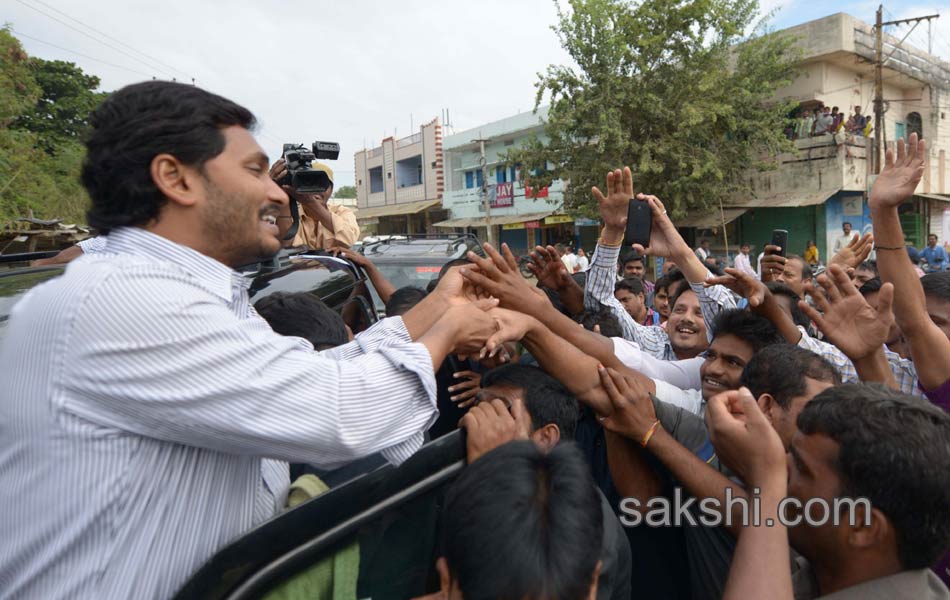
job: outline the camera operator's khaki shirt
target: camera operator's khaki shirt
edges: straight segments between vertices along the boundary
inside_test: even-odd
[[[328,208],[332,218],[334,233],[332,233],[318,221],[312,218],[300,209],[300,226],[294,241],[295,246],[305,245],[312,249],[329,249],[339,245],[351,246],[359,239],[360,229],[354,213],[350,208],[336,204],[328,204]]]

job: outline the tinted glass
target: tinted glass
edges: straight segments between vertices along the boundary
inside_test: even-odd
[[[307,292],[314,293],[327,304],[337,309],[349,299],[356,280],[344,261],[330,257],[311,258],[293,257],[290,266],[279,271],[256,277],[249,291],[252,303],[270,294],[277,292]]]
[[[16,303],[31,289],[39,284],[62,274],[63,268],[52,268],[19,273],[0,277],[0,341],[3,338],[11,310]]]
[[[425,289],[430,280],[437,278],[443,264],[449,260],[439,262],[433,261],[427,264],[403,264],[388,262],[381,262],[376,265],[380,271],[397,289],[406,286],[413,286]]]

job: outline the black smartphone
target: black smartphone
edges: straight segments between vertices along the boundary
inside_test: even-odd
[[[628,245],[639,244],[646,248],[649,244],[652,226],[652,212],[650,204],[645,201],[638,200],[634,198],[629,201],[626,227],[623,244]]]
[[[771,244],[780,247],[781,251],[777,254],[784,257],[787,256],[788,230],[776,229],[772,233],[772,237]]]

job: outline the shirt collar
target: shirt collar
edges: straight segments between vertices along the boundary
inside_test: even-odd
[[[187,246],[172,241],[164,237],[137,227],[121,227],[113,230],[107,236],[106,252],[151,258],[175,265],[192,277],[197,278],[210,291],[226,301],[231,301],[240,290],[247,289],[250,283],[248,279],[224,264]]]

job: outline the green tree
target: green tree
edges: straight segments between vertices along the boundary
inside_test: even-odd
[[[790,83],[795,73],[794,39],[765,32],[758,26],[754,35],[745,36],[758,12],[758,0],[644,0],[636,4],[621,0],[570,0],[570,11],[558,6],[559,22],[553,28],[578,67],[552,65],[538,75],[536,109],[549,99],[550,107],[543,139],[534,139],[508,154],[507,161],[533,168],[554,165],[535,180],[539,186],[558,178],[569,182],[564,204],[572,213],[595,215],[597,206],[590,194],[591,185],[603,185],[606,172],[621,165],[632,166],[636,190],[658,195],[675,215],[681,216],[688,210],[702,211],[748,191],[748,168],[769,166],[771,157],[793,148],[782,133],[792,104],[775,100],[776,91]]]
[[[78,178],[85,150],[79,139],[89,113],[103,95],[93,91],[99,80],[85,74],[72,64],[30,58],[8,29],[0,29],[0,227],[16,218],[32,214],[38,218],[60,218],[73,223],[84,221],[88,197]]]
[[[89,115],[105,96],[103,92],[97,92],[100,82],[99,78],[85,73],[73,63],[58,60],[50,61],[34,57],[30,61],[30,70],[42,93],[33,106],[24,111],[14,122],[12,126],[36,134],[43,149],[50,154],[55,153],[57,146],[68,140],[79,141],[88,124]]]
[[[340,188],[336,189],[333,195],[334,198],[345,199],[355,199],[357,196],[357,192],[355,186],[341,186]]]

